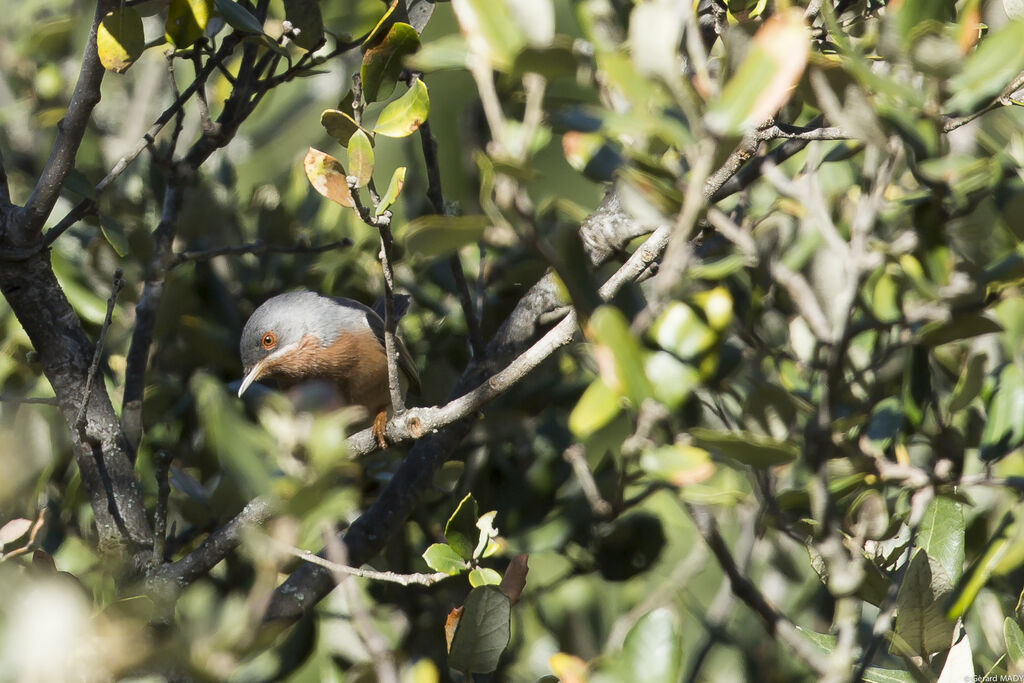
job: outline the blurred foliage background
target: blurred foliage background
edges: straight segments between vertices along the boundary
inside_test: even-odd
[[[351,459],[345,449],[346,412],[316,410],[318,395],[268,392],[246,404],[236,399],[239,331],[254,308],[273,294],[302,287],[371,304],[384,293],[377,230],[312,188],[301,160],[311,146],[347,162],[346,146],[320,124],[325,109],[353,113],[350,93],[364,53],[355,48],[271,89],[225,147],[213,153],[186,187],[148,363],[136,469],[148,505],[157,506],[159,470],[170,459],[167,559],[180,558],[258,495],[274,502],[274,520],[247,532],[238,550],[170,600],[100,552],[64,418],[44,400],[53,395],[18,319],[0,303],[0,370],[0,680],[465,680],[466,665],[449,668],[445,621],[478,584],[496,583],[514,556],[528,554],[527,585],[510,610],[510,636],[474,680],[920,680],[1024,672],[1024,528],[1018,520],[1024,470],[1024,252],[1020,248],[1024,153],[1019,96],[1024,60],[1022,10],[1010,0],[763,2],[458,0],[436,3],[391,101],[405,93],[410,70],[423,75],[447,214],[487,217],[468,232],[444,221],[407,244],[408,224],[432,211],[420,138],[375,136],[373,177],[381,188],[401,165],[409,169],[393,212],[396,287],[413,298],[400,329],[420,367],[424,390],[412,405],[444,405],[473,354],[447,247],[457,248],[485,339],[492,338],[531,285],[551,272],[583,333],[487,406],[373,568],[400,574],[455,573],[427,587],[352,577],[287,631],[260,626],[271,593],[299,563],[291,549],[321,550],[330,531],[356,520],[395,473],[408,445]],[[51,262],[66,295],[93,339],[100,335],[115,268],[125,278],[103,349],[102,381],[119,407],[138,299],[149,276],[166,187],[172,125],[100,194],[94,188],[196,76],[187,46],[170,59],[163,37],[169,2],[127,2],[141,16],[147,47],[124,74],[110,73],[49,227],[86,197],[98,208],[52,243]],[[28,199],[75,84],[94,8],[89,2],[0,1],[0,148],[15,204]],[[644,241],[635,238],[612,264],[591,265],[575,232],[608,193],[665,255],[606,303],[597,289]],[[323,51],[373,30],[389,7],[378,0],[316,4],[271,1],[254,50],[279,51],[288,8],[318,6],[327,35]],[[425,550],[454,540],[468,493],[497,535],[445,566]],[[216,2],[206,32],[215,47],[238,27],[246,3]],[[211,116],[220,113],[242,56],[235,54],[205,84]],[[181,148],[202,134],[202,110],[192,98],[177,123]],[[375,121],[388,98],[361,113]],[[307,248],[347,239],[347,244],[319,252]],[[306,49],[284,41],[291,60]]]

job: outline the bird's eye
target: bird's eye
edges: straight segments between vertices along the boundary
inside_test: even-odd
[[[262,339],[261,342],[262,347],[267,350],[273,349],[276,345],[277,341],[276,336],[273,332],[267,332]]]

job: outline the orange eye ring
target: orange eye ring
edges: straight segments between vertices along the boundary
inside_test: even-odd
[[[261,341],[261,345],[264,349],[269,350],[273,349],[277,343],[276,335],[271,331],[267,331],[264,335]]]

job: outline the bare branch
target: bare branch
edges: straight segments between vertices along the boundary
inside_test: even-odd
[[[235,517],[212,533],[194,550],[178,561],[162,565],[149,576],[150,582],[155,584],[172,581],[182,586],[186,585],[209,572],[214,566],[239,544],[244,529],[262,524],[271,516],[271,508],[268,502],[260,498],[256,498],[248,503]]]
[[[580,444],[575,444],[563,451],[563,458],[570,464],[588,503],[595,516],[605,518],[611,516],[613,512],[612,506],[602,497],[586,460],[583,448]]]
[[[268,536],[274,546],[289,554],[338,574],[350,575],[375,580],[398,584],[403,586],[416,585],[430,586],[451,576],[442,572],[432,573],[423,573],[401,574],[393,572],[371,570],[345,565],[325,559],[311,552],[294,547]]]

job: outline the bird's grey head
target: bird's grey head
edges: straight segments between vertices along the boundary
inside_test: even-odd
[[[256,309],[247,322],[241,335],[240,350],[244,376],[238,395],[242,395],[252,382],[273,373],[271,367],[276,359],[295,350],[300,342],[308,336],[314,337],[323,348],[332,344],[343,330],[367,326],[366,317],[368,310],[355,302],[334,299],[309,291],[297,291],[278,295],[268,300]]]

